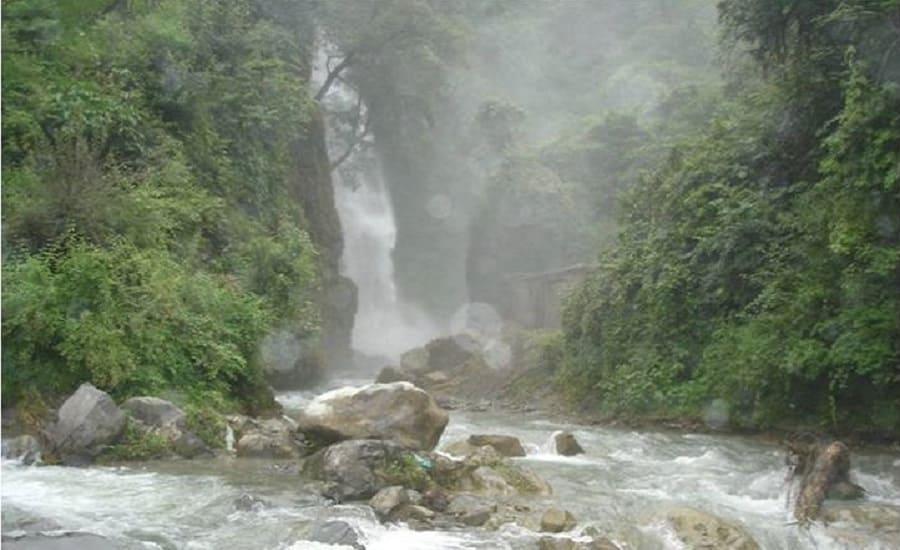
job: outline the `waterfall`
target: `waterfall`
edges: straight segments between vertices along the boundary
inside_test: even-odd
[[[358,288],[358,306],[352,334],[352,348],[367,356],[396,360],[402,352],[425,343],[440,332],[434,323],[415,305],[401,301],[396,288],[392,255],[396,240],[397,230],[390,195],[376,154],[369,148],[353,154],[353,168],[333,171],[336,206],[343,233],[344,245],[341,261],[341,274],[351,279]],[[366,108],[358,99],[356,92],[343,82],[337,79],[321,102],[326,115],[344,112],[359,104],[364,114]],[[337,158],[346,148],[346,117],[325,116],[330,158]],[[323,43],[319,50],[313,73],[313,82],[324,83],[328,43]]]

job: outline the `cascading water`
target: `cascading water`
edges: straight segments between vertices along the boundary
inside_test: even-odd
[[[358,286],[358,305],[352,336],[352,348],[366,355],[396,360],[403,351],[422,344],[439,333],[438,327],[418,308],[399,299],[395,283],[392,254],[396,240],[396,225],[389,192],[376,155],[368,150],[355,152],[354,156],[365,156],[365,162],[357,162],[355,168],[345,171],[335,170],[333,174],[336,206],[343,231],[344,247],[341,262],[341,272]],[[322,100],[326,112],[339,113],[356,107],[361,115],[365,115],[365,108],[355,92],[338,79]],[[326,117],[330,155],[334,159],[344,152],[349,145],[335,126],[340,123],[340,117]],[[313,82],[323,83],[326,77],[327,43],[321,47],[313,73]]]

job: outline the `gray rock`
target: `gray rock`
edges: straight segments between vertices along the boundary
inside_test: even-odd
[[[14,506],[4,504],[0,518],[2,518],[2,531],[7,533],[15,531],[35,532],[60,530],[60,526],[57,522],[51,519],[38,516]]]
[[[326,521],[325,523],[314,523],[306,537],[308,541],[320,542],[335,545],[341,545],[350,546],[358,550],[365,550],[365,546],[360,543],[360,538],[359,534],[349,523],[342,521]]]
[[[122,548],[105,537],[88,533],[78,532],[66,532],[57,534],[21,534],[20,536],[4,534],[2,538],[2,546],[4,550],[117,550]]]
[[[24,464],[29,465],[40,462],[42,449],[41,445],[37,438],[27,434],[21,435],[13,439],[3,441],[3,455],[5,458],[18,459]]]
[[[340,502],[348,500],[359,500],[371,498],[379,490],[389,485],[383,472],[388,465],[401,459],[405,451],[402,445],[391,441],[373,440],[351,440],[334,444],[309,457],[304,463],[303,470],[307,476],[329,483],[323,495]]]
[[[205,442],[192,432],[188,431],[182,431],[173,442],[173,450],[179,455],[185,458],[194,458],[198,456],[214,454],[212,450],[207,446]]]
[[[282,459],[287,458],[295,458],[300,455],[300,451],[294,425],[290,422],[282,419],[272,418],[273,419],[260,420],[250,419],[242,425],[240,436],[235,447],[237,457],[268,458]]]
[[[299,430],[315,439],[334,442],[351,439],[381,439],[395,441],[410,449],[419,450],[432,450],[437,443],[449,419],[448,413],[437,405],[431,396],[423,390],[407,382],[396,382],[389,384],[374,384],[358,388],[344,388],[321,395],[308,404],[298,417]]]
[[[560,432],[554,435],[554,439],[556,451],[559,455],[568,456],[572,456],[584,453],[584,450],[571,432]]]
[[[852,525],[861,526],[866,529],[891,533],[900,533],[900,506],[865,501],[857,502],[848,502],[826,501],[821,510],[822,519],[827,523],[845,522]]]
[[[575,517],[569,511],[556,508],[548,508],[541,517],[540,524],[541,531],[546,532],[557,533],[570,530],[577,524]]]
[[[158,428],[182,424],[186,415],[179,407],[168,401],[154,397],[131,397],[121,404],[121,408],[133,418],[140,421],[147,426]]]
[[[476,527],[484,525],[489,520],[491,516],[497,509],[496,504],[479,497],[468,495],[457,495],[451,499],[446,509],[446,513],[454,516],[465,525]]]
[[[733,550],[759,550],[759,546],[744,528],[740,526],[708,513],[688,508],[675,508],[668,513],[667,518],[679,539],[689,547],[701,549],[726,548]]]
[[[865,494],[865,490],[860,486],[854,483],[845,480],[841,480],[832,484],[828,489],[826,498],[834,500],[856,500],[864,498]]]
[[[89,463],[102,451],[105,446],[115,442],[123,433],[126,422],[126,416],[109,395],[86,382],[80,386],[76,392],[65,401],[58,411],[58,419],[48,432],[48,438],[53,449],[64,464],[80,464]]]
[[[382,384],[403,381],[411,381],[410,376],[404,373],[395,367],[387,366],[382,369],[377,376],[375,381]]]
[[[519,457],[527,455],[519,439],[511,436],[499,435],[480,434],[478,435],[471,435],[467,440],[469,444],[475,447],[488,446],[493,447],[499,454],[509,457]]]
[[[369,504],[375,512],[376,516],[383,520],[389,517],[394,509],[404,504],[409,503],[409,498],[406,490],[401,486],[390,486],[380,490],[370,499]]]

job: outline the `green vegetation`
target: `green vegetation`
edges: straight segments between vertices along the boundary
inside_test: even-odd
[[[734,64],[708,124],[679,127],[665,158],[645,172],[623,198],[619,239],[600,256],[600,268],[569,299],[564,311],[565,363],[559,380],[576,399],[586,399],[607,412],[628,415],[686,415],[701,418],[715,400],[725,400],[732,425],[758,428],[799,421],[829,429],[887,434],[900,432],[900,77],[896,29],[900,2],[879,0],[781,2],[724,0],[718,4],[727,48],[738,60],[745,49],[754,62]]]
[[[3,399],[8,404],[33,391],[61,396],[86,380],[120,398],[175,389],[198,401],[211,393],[232,404],[251,409],[272,404],[262,377],[258,346],[265,334],[278,329],[315,342],[321,320],[314,300],[321,280],[319,254],[297,194],[299,144],[306,141],[313,110],[306,83],[313,31],[287,3],[164,0],[157,2],[11,0],[3,5],[2,123],[3,233]]]
[[[126,425],[125,430],[121,438],[116,444],[109,447],[102,452],[98,459],[101,462],[140,460],[146,460],[163,457],[171,452],[171,444],[166,436],[152,429],[141,429],[133,420],[129,418]]]

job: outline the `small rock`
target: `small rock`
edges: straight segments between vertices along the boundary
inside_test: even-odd
[[[562,432],[555,434],[554,439],[557,453],[564,456],[572,456],[584,453],[584,450],[571,432]]]
[[[540,522],[540,531],[547,532],[557,533],[569,530],[575,526],[577,522],[573,514],[568,511],[555,508],[549,508],[542,516]]]
[[[405,374],[396,367],[388,366],[382,369],[377,376],[375,382],[380,384],[384,384],[402,381],[411,381],[409,376]]]
[[[435,512],[421,505],[409,504],[402,504],[393,510],[390,516],[392,520],[397,521],[410,522],[408,521],[429,522],[435,518]]]
[[[481,435],[471,435],[467,440],[469,444],[475,447],[488,446],[492,447],[499,453],[504,456],[511,457],[518,457],[525,456],[525,451],[519,439],[511,436],[479,434]]]
[[[365,548],[360,542],[360,535],[349,523],[342,521],[325,521],[327,522],[313,524],[306,537],[308,541],[320,542],[335,545],[340,545],[349,546],[358,550],[365,550]]]
[[[17,459],[27,466],[41,461],[41,445],[37,438],[27,435],[21,435],[9,441],[3,440],[3,457],[11,459]]]
[[[194,458],[203,455],[210,455],[214,454],[213,452],[200,437],[190,431],[182,431],[173,442],[173,450],[179,455],[185,458]]]
[[[394,509],[404,504],[410,503],[406,490],[401,486],[391,486],[379,490],[369,501],[369,505],[374,511],[377,517],[383,520],[389,517]]]
[[[438,512],[442,512],[446,510],[449,504],[449,499],[446,492],[439,488],[431,488],[426,491],[422,497],[422,504],[429,508]]]
[[[497,505],[484,499],[469,495],[456,495],[449,503],[445,511],[449,514],[455,517],[465,525],[476,527],[484,525],[489,520],[491,516],[497,509]]]
[[[539,550],[582,550],[583,546],[569,538],[559,537],[544,536],[539,539]]]

